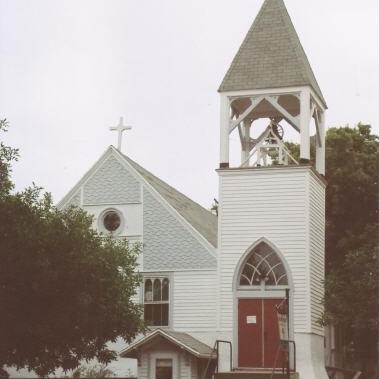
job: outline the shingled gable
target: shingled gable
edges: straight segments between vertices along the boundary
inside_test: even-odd
[[[295,29],[285,6],[283,0],[266,0],[246,36],[219,88],[219,92],[289,87],[300,86],[310,86],[326,107],[326,103]]]
[[[157,329],[143,337],[139,340],[133,343],[123,350],[120,354],[121,357],[135,358],[137,349],[141,348],[151,342],[160,337],[185,350],[191,354],[198,358],[204,358],[208,359],[211,358],[216,359],[216,355],[211,347],[203,343],[186,333],[167,330]]]
[[[124,158],[172,207],[195,229],[209,242],[215,247],[217,247],[217,217],[209,211],[204,208],[157,177],[142,167],[125,155],[121,154]]]
[[[217,217],[210,212],[181,193],[139,165],[131,159],[120,152],[111,145],[94,165],[82,178],[79,182],[58,204],[58,208],[63,208],[75,195],[78,190],[107,158],[110,154],[114,154],[124,161],[136,171],[137,175],[139,175],[172,207],[202,236],[213,246],[217,248]]]

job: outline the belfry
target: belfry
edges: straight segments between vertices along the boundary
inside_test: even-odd
[[[267,369],[280,366],[280,341],[276,311],[286,297],[288,305],[289,365],[296,369],[302,379],[327,378],[324,366],[324,332],[318,321],[322,313],[324,265],[324,212],[325,184],[323,177],[325,173],[325,117],[326,103],[284,4],[283,0],[266,0],[226,74],[219,89],[221,100],[218,238],[219,286],[219,328],[230,336],[234,346],[233,367]],[[290,129],[299,134],[300,146],[299,156],[295,157],[282,137]],[[240,141],[240,162],[234,168],[231,163],[230,140],[233,135]],[[252,131],[264,119],[267,126],[252,139]],[[311,156],[311,147],[314,143],[315,157]],[[316,136],[310,136],[313,129]]]

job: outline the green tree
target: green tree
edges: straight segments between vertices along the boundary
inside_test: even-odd
[[[344,360],[348,367],[362,371],[365,377],[370,377],[374,373],[369,372],[369,363],[376,361],[376,350],[378,323],[378,274],[379,253],[378,249],[362,249],[348,252],[341,265],[331,268],[325,279],[325,306],[324,323],[333,325],[338,328],[344,347],[351,351],[349,356],[345,356]]]
[[[327,133],[326,154],[326,177],[328,184],[326,196],[326,218],[327,222],[326,237],[326,255],[328,267],[337,266],[343,262],[348,252],[364,248],[371,250],[378,243],[378,208],[379,138],[371,133],[371,126],[360,124],[355,127],[330,128]]]
[[[75,378],[107,378],[114,377],[116,376],[114,372],[105,365],[100,365],[88,366],[82,365],[79,367],[73,372],[72,377]]]
[[[11,162],[18,160],[19,153],[17,149],[7,146],[0,140],[0,196],[4,196],[4,195],[9,193],[13,188],[13,184],[10,179],[11,167]],[[0,133],[4,133],[8,131],[8,121],[5,119],[0,119]]]
[[[11,193],[12,184],[9,175],[12,158],[17,152],[1,144],[0,149],[1,172],[2,176],[0,204],[0,367],[11,366],[33,370],[40,376],[46,376],[57,369],[72,370],[79,366],[81,361],[95,358],[103,365],[116,358],[116,352],[107,347],[107,342],[114,342],[119,336],[129,343],[140,332],[144,330],[140,307],[131,300],[140,282],[140,275],[135,271],[140,245],[129,245],[126,240],[102,236],[91,228],[92,220],[83,210],[72,207],[61,210],[54,207],[49,194],[42,194],[41,189],[34,186],[16,194]]]
[[[365,372],[367,361],[375,356],[375,338],[378,328],[378,281],[379,277],[378,258],[378,206],[379,138],[371,133],[371,126],[360,124],[355,127],[330,128],[327,133],[326,144],[326,177],[328,184],[326,192],[326,264],[327,272],[325,284],[325,307],[324,322],[333,324],[342,332],[345,346],[353,347],[354,359],[350,359],[350,363],[360,363],[359,369]]]
[[[350,359],[351,363],[360,363],[359,369],[365,371],[367,361],[374,358],[376,349],[375,342],[378,326],[379,273],[378,246],[379,231],[378,224],[378,186],[379,164],[379,138],[371,133],[371,126],[359,124],[355,127],[338,127],[329,128],[326,135],[326,179],[328,184],[326,190],[326,253],[325,310],[323,322],[335,325],[342,333],[345,346],[354,347],[354,359]],[[299,144],[285,143],[293,156],[299,157]],[[314,148],[311,152],[311,164],[314,160]]]

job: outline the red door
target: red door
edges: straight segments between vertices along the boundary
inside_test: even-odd
[[[276,310],[275,306],[281,303],[283,299],[239,299],[238,306],[238,362],[240,367],[273,368],[280,341]],[[277,369],[282,367],[282,358],[280,354],[275,365]]]

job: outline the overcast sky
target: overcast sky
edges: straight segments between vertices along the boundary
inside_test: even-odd
[[[4,141],[21,149],[20,162],[14,166],[14,180],[18,190],[34,182],[52,192],[55,202],[59,201],[94,163],[110,144],[117,145],[117,135],[108,128],[116,124],[120,116],[124,116],[126,123],[133,126],[124,139],[123,151],[150,171],[208,208],[217,194],[217,179],[219,127],[219,100],[217,89],[261,5],[264,0],[193,0],[189,1],[167,0],[0,0],[0,118],[8,118],[11,128]],[[329,107],[326,125],[333,126],[366,122],[372,124],[375,131],[379,135],[379,0],[324,0],[318,1],[286,0],[286,4]]]

